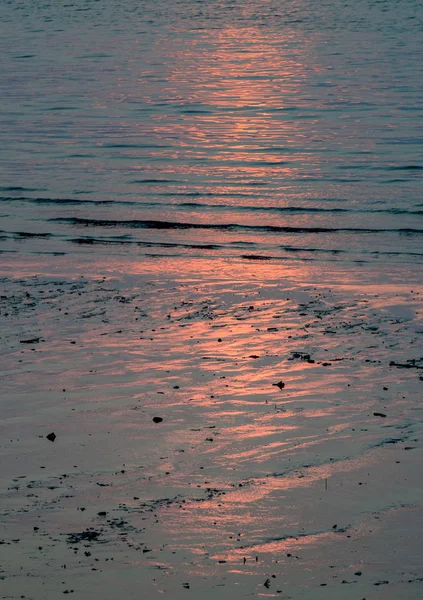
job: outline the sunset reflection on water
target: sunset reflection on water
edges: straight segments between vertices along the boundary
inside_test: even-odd
[[[421,142],[420,27],[416,4],[358,0],[323,4],[308,0],[189,0],[40,3],[24,0],[0,3],[3,79],[0,139],[2,229],[0,233],[1,272],[2,366],[1,514],[3,527],[0,578],[8,598],[51,598],[74,591],[79,600],[158,597],[233,600],[255,596],[302,600],[354,600],[386,593],[384,600],[421,599],[406,592],[421,585],[421,502],[422,268]]]
[[[300,103],[303,84],[309,74],[300,58],[301,54],[306,54],[307,41],[290,32],[281,38],[260,28],[252,29],[225,28],[205,35],[185,44],[184,48],[176,51],[167,87],[163,91],[170,103],[182,107],[179,121],[163,124],[159,118],[155,125],[155,132],[157,136],[167,139],[176,137],[181,140],[179,151],[189,160],[205,160],[219,163],[218,170],[226,171],[235,168],[249,178],[265,177],[273,174],[277,166],[279,177],[295,174],[285,162],[292,160],[292,152],[304,147],[304,134],[300,121],[290,118],[290,109],[299,107],[292,103],[294,98]],[[296,158],[303,160],[307,155],[302,151]],[[272,154],[272,145],[276,151]]]

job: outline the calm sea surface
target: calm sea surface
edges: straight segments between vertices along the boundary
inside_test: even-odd
[[[75,0],[67,3],[32,0],[11,0],[0,5],[1,97],[0,151],[1,249],[6,254],[75,254],[155,256],[299,260],[422,264],[423,260],[423,150],[422,105],[423,69],[423,7],[417,0],[268,0],[178,0]]]
[[[1,598],[52,599],[71,592],[80,600],[282,598],[300,600],[422,600],[422,511],[423,258],[423,2],[417,0],[0,0],[0,225],[1,405],[0,442]]]

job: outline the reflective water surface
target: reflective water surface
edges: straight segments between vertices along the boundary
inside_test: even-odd
[[[142,256],[151,253],[206,257],[239,257],[247,254],[289,260],[421,262],[422,202],[421,88],[422,14],[420,3],[356,2],[246,2],[90,2],[83,0],[61,6],[16,0],[1,7],[2,93],[1,164],[2,248],[7,252],[126,253]]]
[[[422,284],[423,231],[421,103],[422,7],[417,1],[339,0],[315,1],[77,0],[67,3],[12,0],[0,6],[1,94],[0,158],[2,399],[0,512],[2,520],[0,572],[5,598],[49,599],[70,592],[82,599],[197,598],[271,597],[300,600],[422,598],[421,490]]]

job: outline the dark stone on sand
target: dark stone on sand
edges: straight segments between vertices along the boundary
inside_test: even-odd
[[[38,343],[40,342],[40,338],[38,337],[39,338],[35,338],[24,340],[20,340],[20,343],[23,344],[29,344]]]
[[[309,360],[311,357],[309,353],[304,352],[300,352],[296,351],[297,352],[292,352],[292,359],[298,359],[298,358],[302,360]]]
[[[100,516],[106,516],[107,514],[107,512],[105,511],[101,511],[97,513],[99,517]]]
[[[89,541],[87,542],[97,541],[101,533],[93,530],[88,530],[78,533],[74,533],[68,534],[68,543],[71,544],[78,543],[82,541]]]
[[[398,363],[394,361],[389,362],[389,366],[394,366],[400,368],[408,368],[406,369],[413,368],[422,369],[423,367],[422,365],[416,364],[416,360],[415,359],[411,359],[404,363]]]
[[[54,442],[57,436],[56,436],[54,432],[52,432],[46,436],[46,440],[47,439],[52,442]]]
[[[159,423],[163,421],[163,418],[159,417],[153,417],[153,419],[152,419],[154,423]]]
[[[279,382],[271,385],[279,387],[281,390],[285,387],[285,383],[283,381],[279,381]]]
[[[386,414],[379,412],[374,412],[373,415],[376,416],[384,418],[386,417]]]

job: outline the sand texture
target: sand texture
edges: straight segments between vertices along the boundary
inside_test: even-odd
[[[421,289],[396,285],[330,286],[277,278],[266,283],[223,277],[159,277],[148,274],[103,277],[42,275],[2,278],[2,367],[1,477],[0,598],[40,600],[73,593],[76,598],[225,598],[271,597],[300,600],[422,598],[423,569],[421,460],[422,454],[423,325]]]

